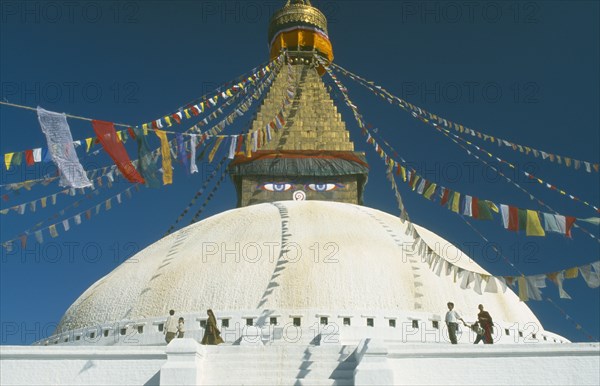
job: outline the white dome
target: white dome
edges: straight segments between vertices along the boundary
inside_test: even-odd
[[[407,225],[394,216],[368,207],[333,202],[311,201],[286,201],[250,206],[227,211],[185,228],[156,242],[134,256],[86,290],[65,313],[58,330],[62,331],[92,326],[112,321],[143,319],[166,315],[171,308],[183,313],[202,312],[208,308],[218,310],[311,309],[362,312],[376,310],[429,312],[444,315],[447,301],[453,301],[458,309],[476,315],[478,304],[482,303],[495,319],[510,322],[539,322],[531,311],[512,291],[478,294],[472,289],[461,289],[452,276],[436,275],[420,257],[410,259],[408,252],[414,241],[412,237],[405,234]],[[415,226],[429,246],[461,268],[484,274],[488,273],[445,240],[421,227]]]

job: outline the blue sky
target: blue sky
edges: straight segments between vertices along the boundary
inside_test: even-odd
[[[488,2],[470,3],[399,1],[313,1],[327,14],[336,63],[381,85],[397,95],[432,112],[480,131],[550,152],[599,162],[599,5],[595,2]],[[270,15],[284,1],[267,1],[74,2],[60,3],[3,1],[0,17],[1,98],[7,101],[87,117],[135,125],[158,118],[268,60],[267,29]],[[31,237],[26,250],[2,251],[0,308],[3,344],[26,344],[49,335],[66,309],[84,290],[137,251],[158,240],[177,218],[213,167],[201,163],[201,173],[190,177],[177,165],[173,185],[154,190],[143,189],[122,203],[61,235],[39,246]],[[458,191],[525,208],[545,210],[509,183],[484,176],[483,166],[446,138],[340,75],[352,98],[367,121],[424,175]],[[541,239],[505,232],[497,221],[490,223],[473,223],[487,238],[497,242],[516,267],[526,274],[544,273],[597,261],[600,244],[575,229],[571,240],[553,234]],[[559,300],[557,290],[550,282],[544,292],[573,319],[569,320],[547,301],[528,303],[547,329],[579,342],[587,337],[574,327],[574,321],[597,338],[600,333],[599,289],[589,289],[580,277],[564,285],[574,300]],[[507,263],[484,255],[484,242],[456,215],[399,186],[411,218],[464,249],[474,245],[473,258],[494,275],[518,275]],[[483,145],[518,166],[533,171],[543,179],[597,205],[600,194],[598,176],[493,147],[488,143]],[[34,112],[2,106],[0,110],[0,153],[46,146]],[[334,97],[358,150],[366,151],[371,168],[364,204],[396,215],[396,204],[378,158],[364,141],[350,112],[334,92]],[[1,242],[10,239],[80,198],[61,197],[57,205],[22,216],[14,213],[1,217]],[[518,182],[559,212],[579,217],[593,217],[593,210],[516,176]],[[227,181],[203,213],[202,219],[235,206],[235,188]],[[39,186],[1,203],[4,208],[54,193],[60,189],[55,182],[47,187]],[[41,177],[45,172],[38,168],[18,168],[1,174],[1,184]],[[128,186],[120,181],[111,189],[101,188],[99,197],[83,201],[80,208],[92,207]],[[89,122],[69,120],[75,140],[94,136]],[[86,169],[111,164],[106,154],[86,158],[80,153]],[[241,132],[253,117],[249,113],[228,131]],[[135,145],[128,141],[127,150],[134,155]],[[597,235],[598,227],[586,226]],[[189,223],[189,216],[180,225]]]

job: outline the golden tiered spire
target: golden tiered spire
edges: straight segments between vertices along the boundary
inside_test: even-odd
[[[238,152],[228,168],[238,195],[238,206],[285,200],[320,200],[362,204],[362,197],[368,174],[368,166],[363,153],[355,151],[347,129],[320,76],[324,69],[313,59],[316,54],[330,62],[334,59],[331,44],[327,35],[327,21],[324,15],[307,0],[288,0],[283,8],[274,13],[269,28],[270,53],[272,58],[280,55],[285,49],[289,67],[278,74],[257,113],[251,131],[261,134],[261,138],[269,136],[270,141],[263,143],[258,150],[248,154]],[[294,97],[280,121],[280,127],[270,127],[274,116],[281,110],[282,98],[293,86],[295,90]]]

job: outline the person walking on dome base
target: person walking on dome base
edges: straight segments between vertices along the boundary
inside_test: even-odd
[[[203,338],[200,344],[207,345],[217,345],[224,342],[220,335],[220,332],[217,327],[217,323],[216,318],[212,310],[208,308],[207,312],[208,318]]]
[[[163,328],[166,343],[169,344],[171,340],[175,338],[177,331],[178,324],[176,319],[174,315],[175,311],[170,309],[168,318],[167,319]]]
[[[178,321],[177,334],[177,338],[184,338],[185,328],[184,322],[184,318],[182,317],[180,317]]]
[[[467,326],[466,325],[465,321],[461,318],[457,311],[454,310],[454,303],[450,302],[447,303],[448,311],[445,317],[445,321],[448,328],[449,336],[450,340],[452,344],[457,344],[457,339],[456,334],[458,327],[458,320],[462,321],[463,325]]]
[[[493,322],[492,318],[488,312],[484,310],[483,304],[479,304],[478,308],[480,312],[478,314],[478,322],[481,327],[484,331],[483,336],[483,340],[484,344],[493,344],[493,340],[492,336],[493,330]]]

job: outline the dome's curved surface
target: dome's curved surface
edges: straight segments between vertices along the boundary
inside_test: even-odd
[[[67,330],[92,326],[110,321],[141,319],[164,315],[172,308],[180,312],[195,312],[211,308],[218,310],[297,309],[350,310],[389,310],[445,313],[447,301],[452,301],[465,310],[476,312],[478,303],[483,303],[496,320],[540,323],[531,311],[512,291],[478,294],[472,289],[461,289],[451,276],[436,275],[423,260],[408,258],[408,251],[414,240],[405,233],[407,225],[394,216],[368,207],[333,202],[311,201],[283,201],[240,208],[223,212],[162,239],[137,254],[94,284],[80,296],[66,312],[58,329]],[[424,240],[441,255],[447,254],[453,263],[462,268],[486,274],[484,270],[463,254],[459,259],[448,242],[431,232],[416,226]]]

